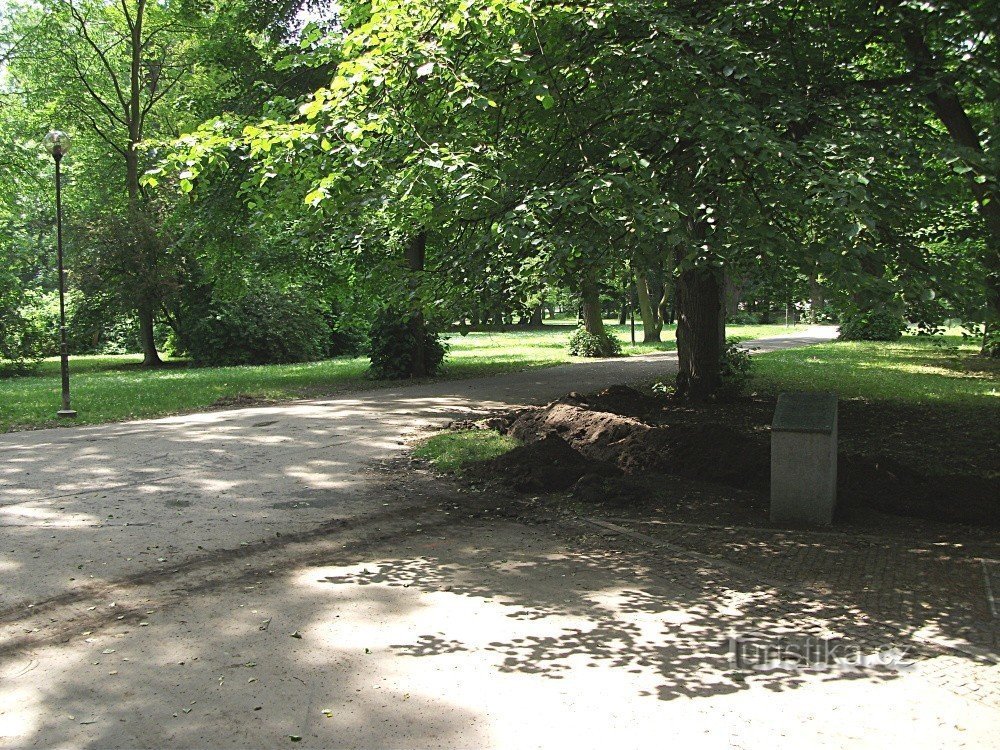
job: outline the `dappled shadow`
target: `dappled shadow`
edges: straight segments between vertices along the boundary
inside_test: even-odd
[[[433,657],[464,650],[487,654],[498,671],[533,675],[555,680],[570,679],[581,669],[610,669],[655,675],[655,689],[635,692],[665,700],[717,696],[746,691],[752,684],[777,692],[825,680],[854,679],[878,682],[900,678],[899,672],[884,666],[839,670],[830,662],[805,673],[786,667],[757,672],[735,666],[728,640],[733,634],[752,634],[777,641],[783,637],[836,638],[872,657],[895,646],[912,655],[926,652],[926,645],[912,639],[914,628],[905,623],[874,620],[864,608],[763,586],[688,559],[645,551],[595,548],[587,544],[566,552],[560,545],[518,553],[489,544],[489,531],[481,528],[478,533],[462,532],[471,545],[447,545],[433,556],[393,557],[359,571],[324,576],[316,581],[360,593],[372,587],[395,589],[403,599],[416,591],[490,601],[507,618],[524,623],[506,628],[517,635],[502,639],[488,637],[490,631],[457,637],[446,620],[435,633],[419,633],[412,641],[391,643],[394,652],[409,657]]]
[[[880,620],[863,606],[832,597],[791,592],[679,552],[556,522],[526,525],[511,518],[500,497],[466,498],[460,489],[418,475],[411,484],[379,486],[378,496],[395,508],[403,496],[426,493],[438,503],[390,522],[391,514],[359,526],[360,538],[334,532],[286,542],[227,568],[165,579],[158,590],[184,590],[166,602],[140,596],[130,603],[137,611],[121,621],[108,601],[95,601],[102,619],[63,644],[54,639],[0,661],[0,704],[13,707],[0,717],[20,744],[85,747],[272,747],[301,735],[304,745],[359,747],[384,746],[635,746],[652,731],[727,743],[743,736],[748,712],[774,731],[790,724],[815,740],[837,730],[812,718],[815,704],[852,713],[851,731],[899,733],[944,723],[942,716],[960,709],[971,723],[978,710],[912,674],[879,667],[856,670],[776,668],[762,672],[734,664],[726,640],[738,633],[764,639],[838,638],[871,654],[888,644],[900,645],[919,666],[936,658],[908,624]],[[891,726],[870,706],[899,701]],[[849,694],[834,686],[851,684]]]

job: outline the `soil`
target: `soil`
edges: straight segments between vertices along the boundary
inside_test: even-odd
[[[515,489],[522,492],[549,492],[565,490],[577,483],[585,475],[604,477],[620,475],[621,471],[612,464],[588,458],[555,433],[549,433],[534,442],[519,447],[493,460],[479,463],[468,467],[467,474],[472,477],[489,478],[500,476]]]
[[[470,475],[483,478],[498,477],[521,492],[555,492],[569,489],[578,501],[630,504],[666,499],[660,489],[665,475],[741,490],[742,496],[734,499],[742,514],[766,512],[770,475],[770,423],[775,407],[775,398],[751,397],[704,405],[692,405],[619,385],[594,395],[572,393],[548,405],[495,416],[481,426],[497,429],[526,443],[511,453],[473,467]],[[850,400],[841,402],[839,416],[838,512],[842,518],[862,509],[939,521],[1000,526],[1000,434],[996,415]]]

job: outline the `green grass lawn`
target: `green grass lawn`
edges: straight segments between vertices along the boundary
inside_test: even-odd
[[[429,438],[416,447],[413,452],[414,457],[427,459],[437,468],[444,471],[461,471],[462,466],[468,463],[486,461],[508,452],[518,446],[519,442],[494,430],[466,430],[468,431],[443,432]]]
[[[898,342],[834,342],[801,349],[764,353],[755,357],[755,378],[751,388],[764,394],[790,390],[827,390],[836,392],[843,398],[859,398],[903,403],[995,409],[1000,406],[1000,367],[998,363],[975,356],[979,350],[978,344],[967,343],[959,336],[925,337],[907,336]]]
[[[83,356],[71,358],[73,406],[80,412],[76,424],[90,424],[169,415],[203,409],[237,396],[278,400],[324,395],[378,385],[366,378],[368,359],[347,357],[320,362],[285,365],[209,368],[192,368],[182,361],[169,362],[164,369],[148,371],[141,368],[139,355],[118,356]],[[455,379],[515,371],[576,361],[565,349],[575,326],[564,322],[540,330],[449,335],[450,352],[440,377]],[[0,432],[62,424],[54,416],[60,405],[59,365],[57,358],[44,361],[35,375],[0,380]],[[611,329],[625,344],[625,353],[631,355],[675,348],[673,329],[664,330],[662,344],[629,344],[629,327],[613,325]],[[747,338],[778,335],[791,330],[782,326],[733,326],[731,335]]]

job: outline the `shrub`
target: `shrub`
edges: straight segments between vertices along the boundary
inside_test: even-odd
[[[737,311],[729,315],[727,319],[727,323],[734,325],[756,325],[761,323],[761,317],[759,314],[743,310],[737,310]]]
[[[446,347],[438,334],[430,329],[422,316],[401,313],[397,310],[389,308],[379,312],[371,326],[370,341],[371,374],[378,379],[403,379],[421,375],[416,370],[418,349],[422,346],[425,369],[424,375],[434,375],[445,358]]]
[[[176,347],[188,353],[196,365],[207,366],[275,364],[318,360],[326,357],[331,339],[331,331],[319,302],[302,293],[262,288],[253,290],[238,300],[215,300],[197,310],[197,315],[188,314],[194,320],[181,328]]]
[[[0,289],[0,376],[9,376],[25,374],[31,372],[46,353],[47,338],[37,299],[28,294],[20,294],[16,288],[6,294]]]
[[[1000,329],[995,326],[987,329],[984,334],[984,342],[982,348],[982,354],[987,357],[994,358],[1000,358]]]
[[[606,333],[602,335],[591,334],[580,326],[571,337],[569,344],[569,353],[574,356],[589,357],[607,357],[622,356],[622,347],[620,341],[616,338]]]
[[[898,341],[906,327],[905,321],[892,307],[885,309],[876,309],[865,311],[853,311],[842,316],[839,332],[839,339],[847,341]]]
[[[113,298],[105,295],[74,295],[68,313],[68,334],[70,351],[74,354],[108,354],[112,355],[138,352],[142,350],[137,321],[133,314],[122,312]],[[58,326],[57,316],[54,320],[54,327]]]
[[[737,395],[742,392],[753,377],[754,364],[750,354],[752,350],[741,347],[737,338],[728,338],[720,359],[720,374],[721,384],[719,390],[719,395],[724,397]]]

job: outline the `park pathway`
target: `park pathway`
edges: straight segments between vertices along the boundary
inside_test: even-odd
[[[470,490],[424,469],[377,462],[399,456],[414,432],[496,407],[547,401],[568,391],[650,379],[670,372],[670,354],[560,367],[502,377],[401,387],[330,399],[121,425],[11,435],[0,438],[0,595],[0,748],[263,748],[288,747],[595,748],[673,745],[699,749],[1000,748],[1000,673],[995,661],[921,637],[915,626],[956,637],[968,616],[920,582],[961,552],[904,535],[888,540],[821,533],[673,525],[637,518],[581,518]],[[724,644],[735,635],[763,644],[818,637],[872,654],[899,643],[906,668],[756,669],[735,664]],[[824,329],[760,343],[761,349],[806,345],[830,336]],[[939,613],[914,620],[906,608],[910,602]]]
[[[334,519],[351,519],[384,509],[378,499],[369,496],[366,469],[373,462],[398,456],[412,437],[429,428],[492,409],[546,402],[573,390],[589,392],[620,382],[641,382],[669,376],[676,369],[676,354],[659,354],[581,363],[498,376],[379,389],[332,398],[127,423],[15,433],[0,436],[0,615],[62,595],[85,594],[107,582],[174,567],[189,558],[237,548],[279,535],[307,531]],[[796,334],[752,342],[761,351],[809,345],[833,338],[835,328],[815,327]]]

